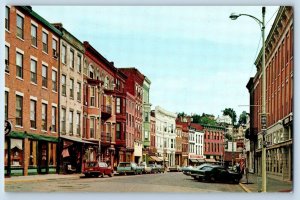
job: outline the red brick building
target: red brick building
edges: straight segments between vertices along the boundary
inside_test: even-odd
[[[126,92],[126,134],[126,162],[133,162],[134,160],[134,153],[133,155],[134,149],[135,131],[135,99],[133,95],[132,95],[128,92]]]
[[[292,157],[293,135],[293,94],[294,48],[293,8],[286,6],[281,6],[278,12],[265,43],[266,51],[266,98],[267,128],[267,132],[264,139],[267,143],[266,162],[267,174],[275,175],[283,179],[292,180]],[[251,151],[255,153],[254,168],[256,172],[261,173],[261,161],[262,135],[260,119],[261,106],[254,106],[250,108],[250,133],[249,137],[252,143]],[[262,86],[261,82],[262,50],[255,62],[257,69],[256,75],[250,79],[247,85],[250,95],[250,105],[262,105]]]
[[[116,135],[116,118],[115,95],[115,74],[117,70],[114,66],[87,42],[84,42],[85,52],[84,78],[83,96],[84,94],[83,115],[83,134],[88,141],[96,142],[92,148],[87,149],[86,153],[88,156],[87,160],[94,160],[98,159],[107,163],[112,166],[116,165],[114,157],[115,153]]]
[[[223,147],[224,140],[224,136],[225,128],[223,127],[206,125],[202,125],[204,129],[204,154],[206,157],[206,162],[212,162],[221,161],[222,157],[224,153],[224,145]]]
[[[58,57],[61,32],[36,13],[28,6],[7,6],[5,20],[5,119],[12,123],[13,131],[5,137],[5,175],[23,175],[49,173],[54,173],[58,170],[56,161],[58,136],[58,109],[59,89],[58,85],[60,65]]]
[[[125,87],[125,91],[131,94],[134,98],[133,100],[135,108],[134,117],[134,129],[135,127],[134,134],[134,160],[137,164],[138,163],[142,161],[142,152],[143,146],[142,141],[142,137],[143,115],[143,87],[144,75],[139,72],[136,68],[120,68],[118,69],[128,77],[126,81]]]

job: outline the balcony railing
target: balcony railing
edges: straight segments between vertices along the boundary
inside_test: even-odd
[[[111,106],[106,106],[102,105],[101,108],[101,112],[104,112],[111,115],[112,111]]]

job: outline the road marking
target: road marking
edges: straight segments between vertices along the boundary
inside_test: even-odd
[[[243,189],[245,191],[249,193],[253,192],[252,191],[246,187],[245,188],[244,184],[240,183],[239,184]]]

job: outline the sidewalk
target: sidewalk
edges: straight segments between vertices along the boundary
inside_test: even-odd
[[[288,181],[278,180],[278,178],[272,177],[268,175],[267,176],[267,192],[293,192],[293,185],[291,181]],[[243,177],[240,182],[240,186],[247,192],[259,192],[261,189],[261,177],[259,177],[255,174],[248,173],[248,184],[247,182],[246,175],[243,175]]]
[[[83,174],[45,174],[43,175],[37,175],[19,176],[14,176],[8,177],[4,179],[5,184],[8,184],[18,182],[30,182],[35,181],[52,180],[64,178],[77,178],[81,176],[83,176]]]

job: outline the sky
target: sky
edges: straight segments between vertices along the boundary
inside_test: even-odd
[[[255,75],[256,69],[254,62],[262,45],[260,26],[250,17],[241,17],[233,21],[228,17],[232,12],[249,14],[261,19],[261,6],[145,6],[33,6],[33,10],[52,23],[61,22],[65,28],[81,41],[87,41],[109,61],[113,61],[116,67],[135,67],[151,80],[150,99],[153,109],[158,105],[171,112],[184,112],[188,114],[195,113],[200,114],[205,113],[220,116],[225,108],[233,108],[239,116],[244,110],[249,112],[249,94],[246,86],[250,77]],[[278,6],[266,6],[266,38],[278,11]]]

